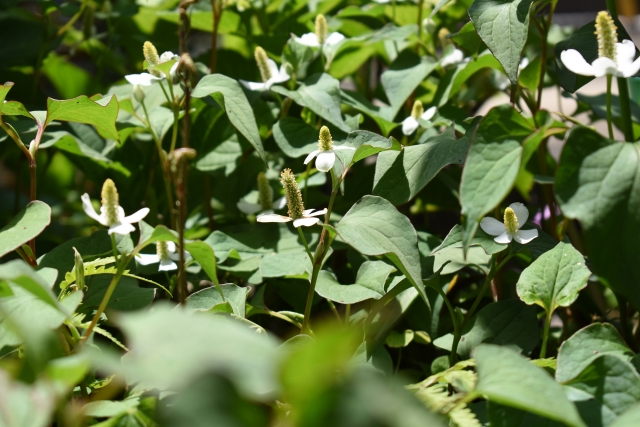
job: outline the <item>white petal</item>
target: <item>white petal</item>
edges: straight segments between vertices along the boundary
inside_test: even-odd
[[[175,81],[176,76],[176,72],[179,64],[177,61],[171,68],[169,74],[173,82],[174,79]]]
[[[514,211],[517,218],[518,224],[519,222],[520,227],[524,225],[527,222],[529,214],[528,210],[524,204],[517,202],[509,205],[510,208]]]
[[[334,145],[333,150],[356,150],[354,149],[356,148],[347,146],[341,145],[339,146],[335,146]]]
[[[308,46],[313,47],[319,47],[320,45],[316,36],[315,33],[307,33],[299,37],[295,37],[294,39],[297,43]]]
[[[143,73],[141,74],[135,74],[125,75],[125,79],[132,85],[151,86],[154,81],[162,80],[162,79],[152,75],[148,73]]]
[[[237,206],[240,211],[248,215],[254,214],[261,211],[261,207],[259,204],[251,203],[247,202],[245,199],[241,199],[237,202]]]
[[[274,78],[274,83],[278,83],[287,81],[290,79],[290,75],[288,74],[286,70],[286,66],[283,64],[280,69],[279,73]]]
[[[321,153],[321,151],[319,150],[314,150],[313,152],[309,153],[309,155],[305,158],[304,163],[305,165],[309,163],[315,156]]]
[[[141,265],[147,265],[154,264],[160,262],[160,257],[156,254],[142,254],[140,253],[135,256],[135,260]]]
[[[616,58],[619,68],[625,68],[632,64],[635,58],[636,48],[634,43],[630,40],[624,40],[620,43],[616,43]]]
[[[588,64],[584,58],[581,53],[574,49],[569,49],[561,52],[561,60],[565,67],[572,72],[576,74],[587,76],[595,76],[595,71],[592,65]]]
[[[322,152],[317,156],[316,160],[315,165],[318,170],[322,172],[327,172],[334,166],[336,157],[334,151],[325,151],[327,152]]]
[[[168,260],[162,260],[160,263],[159,267],[159,271],[168,271],[177,270],[178,267],[176,263],[171,260],[167,259]]]
[[[242,80],[239,81],[248,88],[253,91],[262,91],[266,89],[266,84],[262,82],[250,82]]]
[[[277,76],[279,72],[278,67],[274,60],[273,60],[269,58],[267,60],[267,66],[270,72],[271,77],[273,77]]]
[[[291,218],[289,217],[284,216],[276,214],[262,214],[264,215],[259,215],[256,220],[261,223],[270,223],[274,222],[278,223],[282,223],[291,221]]]
[[[529,65],[530,62],[528,58],[526,56],[524,57],[523,57],[518,67],[519,71],[523,70],[525,68]]]
[[[538,237],[538,230],[536,229],[533,229],[529,230],[518,230],[515,235],[514,238],[515,241],[521,244],[525,244],[528,243],[537,237]]]
[[[128,216],[123,219],[123,221],[131,224],[136,223],[140,221],[146,217],[150,211],[149,208],[143,208],[133,214]]]
[[[628,78],[626,77],[631,77],[638,73],[639,70],[640,72],[640,57],[634,61],[630,64],[624,67],[619,67],[619,70],[623,77]]]
[[[294,220],[293,224],[295,228],[297,228],[301,226],[312,226],[316,224],[321,220],[318,218],[310,217],[312,218],[302,218]]]
[[[179,56],[170,51],[166,51],[160,55],[159,59],[160,63],[166,62],[173,59],[174,60],[179,60]]]
[[[286,203],[286,198],[284,197],[282,197],[273,202],[273,205],[274,209],[279,210],[285,207]]]
[[[304,216],[308,216],[312,211],[313,213],[314,209],[305,209],[307,210],[303,210],[302,215]]]
[[[108,234],[110,235],[114,233],[122,235],[127,235],[132,232],[136,230],[135,229],[130,223],[118,223],[114,224],[109,227]]]
[[[512,237],[509,233],[505,231],[505,232],[494,238],[494,241],[501,244],[507,244],[511,242],[512,241]]]
[[[454,51],[440,60],[440,63],[442,67],[446,67],[450,65],[456,65],[464,61],[464,53],[459,49],[454,49]]]
[[[480,225],[483,231],[490,235],[494,236],[498,236],[505,232],[505,227],[503,223],[492,217],[486,217],[481,220]]]
[[[437,107],[435,106],[433,106],[429,108],[422,114],[421,119],[427,121],[431,120],[435,115],[437,111]]]
[[[414,133],[417,128],[418,128],[419,124],[417,120],[411,116],[403,120],[402,125],[402,130],[403,134],[408,135],[410,135]]]
[[[304,214],[305,216],[314,217],[324,215],[327,213],[327,208],[324,208],[324,209],[311,213]],[[308,211],[313,211],[313,209],[312,209]]]
[[[167,249],[170,253],[175,253],[177,248],[175,243],[171,241],[166,241]]]
[[[86,193],[81,196],[81,197],[83,208],[83,209],[88,216],[97,221],[103,225],[105,225],[104,220],[95,210],[91,202],[89,195]]]
[[[600,77],[608,75],[616,76],[618,72],[618,68],[615,62],[609,58],[602,57],[596,59],[592,64],[593,69],[595,77]]]
[[[325,45],[330,46],[334,46],[340,43],[344,40],[345,40],[345,36],[343,34],[336,32],[334,32],[329,35],[325,41]]]

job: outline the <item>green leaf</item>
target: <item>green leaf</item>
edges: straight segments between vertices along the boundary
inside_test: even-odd
[[[609,427],[637,427],[640,423],[640,404],[634,406],[618,417]]]
[[[584,237],[590,262],[595,274],[615,291],[628,299],[636,309],[640,309],[640,287],[628,285],[632,283],[640,283],[640,252],[637,247],[640,230],[640,188],[640,143],[613,143],[587,128],[577,127],[571,131],[562,152],[556,176],[556,197],[563,213],[566,217],[579,220],[584,230]]]
[[[400,151],[401,147],[398,141],[391,137],[386,138],[372,132],[362,130],[358,130],[349,133],[348,137],[343,145],[354,148],[355,150],[337,150],[335,154],[341,158],[344,165],[350,167],[357,162],[375,154],[388,150]]]
[[[469,144],[469,139],[465,136],[456,140],[454,128],[450,127],[444,133],[432,137],[422,144],[406,147],[400,152],[384,152],[379,155],[377,160],[373,186],[373,194],[385,198],[395,205],[400,205],[411,200],[433,179],[442,168],[448,164],[463,164],[465,159]]]
[[[0,114],[3,114],[3,109],[5,102],[6,97],[11,88],[14,86],[14,82],[7,82],[1,85],[0,86]]]
[[[32,201],[21,211],[4,227],[0,231],[0,258],[38,236],[50,223],[51,219],[51,208],[45,203],[41,201]]]
[[[468,22],[456,33],[448,35],[447,37],[453,40],[459,46],[467,52],[467,53],[472,55],[477,53],[481,46],[483,46],[483,43],[475,29],[472,21]]]
[[[407,278],[416,289],[429,308],[430,306],[423,284],[419,252],[417,245],[417,234],[408,218],[400,213],[394,206],[384,199],[376,196],[364,196],[349,210],[338,224],[336,228],[339,235],[342,240],[364,255],[372,256],[383,255],[387,256]]]
[[[396,270],[388,264],[382,261],[365,261],[360,267],[357,274],[355,284],[345,285],[341,285],[333,274],[327,271],[320,271],[316,285],[316,292],[323,297],[342,304],[352,304],[369,299],[380,299],[385,293],[385,284],[389,275]]]
[[[575,404],[583,418],[590,427],[607,426],[625,411],[640,402],[640,376],[630,363],[614,355],[604,354],[594,360],[574,379],[565,385],[566,394]]]
[[[554,381],[544,369],[536,366],[529,361],[512,350],[499,346],[487,344],[482,344],[473,351],[473,356],[476,360],[478,376],[478,383],[473,393],[479,396],[484,395],[489,401],[519,409],[561,422],[566,425],[574,427],[586,427],[575,407],[566,397],[561,386]]]
[[[216,260],[213,249],[203,241],[186,242],[184,247],[199,264],[213,283],[218,284]]]
[[[252,145],[256,150],[262,159],[266,162],[266,157],[253,110],[246,97],[241,87],[237,81],[221,74],[214,74],[203,77],[198,83],[193,91],[192,96],[198,98],[203,98],[207,96],[212,96],[221,107],[224,108],[231,123]]]
[[[290,91],[280,86],[273,86],[271,90],[289,97],[300,106],[306,107],[341,130],[347,133],[351,131],[342,118],[340,106],[340,94],[339,81],[324,72],[323,74],[316,74],[308,78],[294,91]]]
[[[491,260],[491,256],[487,254],[483,248],[475,246],[469,248],[465,255],[464,250],[461,246],[452,246],[443,249],[434,254],[434,262],[433,267],[435,271],[443,267],[442,274],[449,274],[454,273],[468,266],[481,271],[485,274],[489,274],[489,265]]]
[[[59,307],[57,299],[54,296],[49,285],[45,282],[41,276],[22,260],[13,260],[0,265],[0,281],[8,281],[24,289],[49,305],[57,309]]]
[[[550,314],[559,306],[567,307],[577,299],[579,291],[584,288],[591,273],[585,264],[584,258],[571,244],[560,242],[554,248],[539,257],[522,272],[516,286],[518,297],[527,304],[537,304],[541,306]]]
[[[486,402],[489,425],[492,427],[560,427],[565,424],[541,417],[532,413],[511,407],[498,404],[494,402]]]
[[[484,250],[487,255],[492,255],[500,252],[509,247],[506,245],[495,242],[494,237],[487,234],[483,230],[479,229],[473,238],[470,243],[470,247],[479,246]],[[463,230],[461,225],[456,225],[445,238],[443,242],[431,252],[432,256],[448,248],[462,248]]]
[[[393,62],[390,66],[388,70],[383,73],[381,77],[381,82],[391,106],[391,110],[388,110],[385,118],[392,121],[403,106],[406,101],[425,78],[435,69],[439,63],[430,57],[421,57],[414,53],[412,49],[404,49]]]
[[[594,323],[578,331],[562,344],[559,351],[555,377],[558,382],[566,382],[576,377],[594,360],[603,354],[614,355],[628,361],[633,357],[633,353],[623,340],[616,329],[610,324]]]
[[[219,290],[216,286],[206,288],[198,291],[190,295],[185,301],[184,308],[187,312],[191,313],[200,311],[205,312],[212,310],[217,305],[227,302],[230,304],[234,314],[240,317],[245,317],[245,312],[246,298],[250,290],[250,287],[240,287],[234,284],[223,284],[219,286],[226,299],[224,302]]]
[[[404,331],[391,331],[387,336],[385,340],[386,345],[391,348],[402,348],[407,346],[413,341],[415,333],[411,330],[406,330]]]
[[[122,277],[118,283],[107,305],[107,309],[122,311],[127,311],[136,310],[149,307],[154,299],[155,293],[155,289],[139,287],[137,280],[129,277]],[[105,294],[113,275],[94,275],[86,278],[87,291],[80,307],[77,311],[92,314],[99,306]]]
[[[515,298],[489,304],[484,307],[465,324],[457,349],[457,354],[466,359],[477,346],[483,343],[499,345],[509,348],[524,354],[528,354],[535,348],[539,341],[539,327],[535,308],[524,304]],[[434,341],[435,346],[451,351],[453,340],[453,334],[448,334]]]
[[[317,149],[318,141],[318,130],[307,124],[303,121],[299,119],[290,117],[285,117],[277,122],[273,127],[273,136],[279,148],[289,157],[296,158],[308,154]]]
[[[119,108],[117,99],[113,95],[107,98],[104,98],[97,102],[92,101],[87,96],[83,95],[72,99],[64,100],[47,99],[47,116],[44,125],[45,127],[53,121],[65,121],[88,124],[94,126],[99,134],[106,139],[119,140],[119,136],[116,127],[116,120]]]
[[[469,9],[469,15],[480,37],[503,66],[513,85],[517,85],[518,75],[518,68],[523,50],[528,36],[530,10],[533,0],[475,0],[473,4]]]
[[[466,251],[478,227],[480,220],[500,203],[513,187],[520,165],[522,150],[521,142],[533,132],[530,124],[511,105],[504,105],[492,109],[480,124],[475,139],[472,143],[463,172],[460,187],[460,198],[464,217],[463,226],[463,245]]]

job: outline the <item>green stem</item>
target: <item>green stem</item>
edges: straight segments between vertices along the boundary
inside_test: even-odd
[[[619,96],[620,111],[622,122],[622,129],[626,142],[632,142],[635,140],[633,132],[630,103],[628,84],[627,79],[620,77],[617,80]]]
[[[301,227],[298,227],[297,229],[303,244],[306,250],[310,260],[312,263],[313,265],[313,256],[310,250],[307,242],[303,232],[302,231]]]
[[[618,293],[614,293],[618,302],[620,317],[619,321],[620,323],[620,330],[622,335],[624,339],[632,350],[637,351],[637,346],[634,338],[629,327],[628,320],[627,301],[625,297]]]
[[[305,185],[303,191],[303,202],[307,202],[308,186],[308,181],[311,168],[312,161],[309,161],[307,164],[305,179]]]
[[[462,330],[457,313],[452,305],[443,289],[439,286],[434,286],[443,299],[450,313],[452,320],[454,328],[454,337],[450,355],[449,360],[450,366],[454,366],[456,362],[457,356],[457,347],[461,337]]]
[[[549,333],[550,326],[552,314],[552,312],[548,312],[545,317],[545,321],[543,333],[543,339],[541,347],[540,354],[539,358],[542,359],[546,357],[546,353]]]
[[[169,91],[171,99],[171,102],[170,102],[174,117],[174,121],[172,131],[172,135],[170,148],[170,152],[174,151],[177,143],[178,126],[179,118],[179,105],[174,97],[173,82],[169,81],[171,78],[171,76],[168,76],[168,83]]]
[[[472,316],[490,285],[497,272],[510,260],[513,255],[511,252],[498,264],[497,268],[495,265],[496,258],[496,254],[492,255],[491,264],[490,270],[481,289],[472,306],[465,316],[462,325],[463,327],[466,323]]]
[[[326,298],[326,300],[329,306],[339,322],[342,322],[342,320],[340,316],[334,303],[330,299]]]
[[[350,321],[351,304],[346,304],[345,307],[345,326],[348,326]]]
[[[614,138],[613,131],[612,122],[611,99],[611,88],[612,78],[611,74],[606,76],[607,81],[606,104],[607,123],[609,138],[612,139]]]

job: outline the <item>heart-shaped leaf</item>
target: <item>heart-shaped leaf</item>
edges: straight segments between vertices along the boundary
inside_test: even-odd
[[[1,257],[14,250],[38,236],[51,222],[51,208],[45,203],[41,201],[32,201],[21,211],[4,227],[0,231],[0,257]]]

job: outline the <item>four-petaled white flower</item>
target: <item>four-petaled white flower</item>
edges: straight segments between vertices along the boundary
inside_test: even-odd
[[[486,217],[481,220],[480,225],[483,231],[490,235],[495,236],[494,241],[503,244],[507,244],[514,240],[522,245],[530,242],[538,236],[538,229],[524,230],[520,230],[521,226],[525,224],[529,215],[527,208],[521,203],[513,203],[505,210],[504,217],[504,223],[497,220],[491,217]]]
[[[346,38],[344,35],[338,32],[330,33],[324,43],[320,43],[319,39],[315,33],[306,33],[300,37],[294,36],[294,40],[298,43],[306,46],[313,47],[317,47],[330,48],[336,46],[345,40]]]
[[[251,90],[260,91],[269,90],[274,84],[281,83],[288,81],[290,77],[286,70],[286,64],[282,64],[279,70],[277,64],[273,60],[269,58],[266,62],[269,72],[270,78],[263,82],[252,82],[240,80],[243,84]]]
[[[576,74],[587,76],[600,77],[607,75],[626,78],[636,75],[640,69],[640,57],[634,61],[636,49],[634,43],[630,40],[625,40],[620,43],[615,43],[616,55],[616,60],[606,57],[600,57],[596,59],[590,65],[584,58],[581,53],[574,49],[565,50],[561,54],[561,59],[566,68]]]
[[[126,216],[122,207],[118,205],[118,195],[115,186],[111,180],[107,179],[103,185],[102,194],[102,205],[100,209],[100,214],[97,213],[92,204],[89,195],[86,193],[81,196],[83,208],[87,215],[101,224],[109,228],[108,233],[110,234],[117,233],[115,234],[127,235],[135,230],[132,224],[137,223],[143,219],[149,212],[149,208],[143,208],[131,215]]]
[[[154,82],[162,80],[162,78],[157,77],[149,73],[143,73],[139,74],[135,74],[125,75],[125,79],[132,85],[147,86],[151,86]]]
[[[297,228],[301,226],[312,226],[318,223],[321,220],[317,217],[328,213],[326,208],[319,211],[314,212],[314,209],[308,209],[303,211],[301,218],[294,219],[290,218],[292,217],[275,214],[263,214],[258,216],[256,220],[261,223],[283,223],[293,221],[293,226]]]
[[[176,243],[170,241],[162,242],[156,242],[156,254],[137,254],[135,258],[139,264],[146,266],[152,264],[159,263],[159,271],[168,271],[177,270],[178,266],[174,261],[180,261],[180,255],[177,251]]]
[[[332,137],[329,130],[325,125],[320,130],[318,146],[318,149],[313,151],[305,158],[304,163],[306,165],[314,158],[316,158],[315,167],[322,172],[327,172],[334,166],[336,158],[335,150],[355,150],[355,148],[346,146],[334,146],[333,144]]]
[[[416,101],[414,104],[411,115],[403,120],[402,125],[402,131],[404,135],[409,135],[413,134],[420,125],[419,120],[429,121],[434,117],[437,111],[437,107],[433,106],[424,111],[421,101]]]

